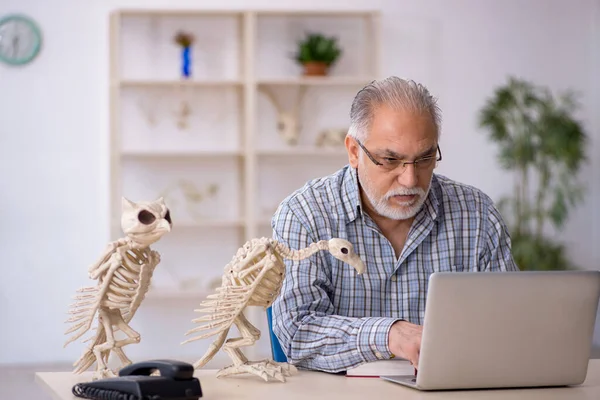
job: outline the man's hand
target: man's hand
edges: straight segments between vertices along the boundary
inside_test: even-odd
[[[418,370],[418,364],[421,344],[422,330],[422,326],[413,324],[406,321],[397,321],[392,326],[389,332],[388,341],[388,345],[391,352],[397,357],[409,360],[414,367]]]

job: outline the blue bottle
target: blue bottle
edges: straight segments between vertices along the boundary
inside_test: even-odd
[[[183,78],[187,79],[191,77],[191,46],[186,46],[182,47],[182,66],[181,64],[182,69],[181,73]]]

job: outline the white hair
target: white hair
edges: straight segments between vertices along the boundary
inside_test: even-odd
[[[365,141],[373,119],[375,109],[379,106],[384,105],[388,106],[395,110],[406,110],[429,113],[436,128],[436,133],[439,139],[441,120],[441,111],[437,104],[437,99],[432,96],[426,87],[411,80],[405,80],[395,76],[391,76],[385,79],[371,82],[357,93],[352,104],[350,114],[350,127],[347,135],[361,141]]]

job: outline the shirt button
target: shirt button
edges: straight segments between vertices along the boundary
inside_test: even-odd
[[[395,275],[394,274],[391,278],[392,281],[396,282],[397,280],[397,276]]]
[[[377,358],[382,359],[383,359],[383,356],[380,352],[376,351],[375,354]]]

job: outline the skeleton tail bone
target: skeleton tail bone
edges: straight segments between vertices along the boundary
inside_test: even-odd
[[[92,344],[91,344],[77,361],[73,365],[75,368],[73,372],[77,374],[81,373],[85,371],[90,367],[97,361],[95,356],[93,352],[94,347],[103,343],[106,342],[106,333],[102,324],[99,324],[97,330],[95,337]],[[108,362],[110,351],[103,352],[103,358],[105,362]]]
[[[202,367],[221,349],[231,328],[236,316],[240,313],[247,301],[249,295],[248,288],[240,287],[221,287],[218,294],[208,296],[207,300],[201,303],[202,308],[195,310],[196,312],[207,313],[207,315],[198,318],[192,321],[205,323],[186,332],[187,335],[201,331],[209,331],[204,333],[183,341],[181,345],[194,341],[217,335],[217,337],[211,344],[201,359],[194,363],[194,369]]]
[[[196,310],[198,312],[207,312],[211,314],[193,320],[193,322],[206,322],[206,323],[189,330],[186,335],[202,331],[209,331],[207,332],[193,337],[181,343],[184,344],[216,335],[229,330],[232,325],[235,318],[240,311],[238,305],[230,302],[225,310],[215,311],[210,308],[204,308]]]
[[[78,290],[81,294],[76,297],[77,302],[73,304],[70,313],[75,315],[66,322],[73,322],[75,325],[68,329],[67,333],[76,332],[65,344],[65,347],[72,342],[80,337],[91,328],[92,321],[95,317],[100,305],[101,299],[103,299],[107,291],[115,270],[121,265],[122,260],[121,255],[114,252],[106,262],[110,265],[102,283],[100,286],[88,287]],[[106,342],[106,333],[102,325],[99,323],[92,343],[78,360],[74,364],[76,374],[84,371],[92,365],[97,360],[93,352],[95,346]],[[107,359],[110,353],[109,351],[102,354],[103,359]]]
[[[198,369],[204,366],[207,362],[213,358],[216,353],[220,350],[224,343],[227,337],[228,331],[229,333],[230,328],[228,328],[221,332],[218,336],[211,344],[208,349],[202,357],[202,358],[193,364],[194,369]]]
[[[102,287],[94,286],[96,287],[85,287],[78,290],[79,295],[75,296],[76,302],[72,304],[69,312],[72,316],[65,322],[73,324],[66,332],[67,334],[74,333],[63,346],[65,347],[70,343],[76,340],[88,331],[90,328],[98,306],[99,293],[101,295]]]
[[[63,346],[65,347],[70,343],[76,340],[88,331],[90,328],[102,301],[106,295],[115,271],[119,268],[122,262],[122,256],[118,253],[113,253],[106,262],[109,267],[100,266],[103,270],[107,269],[103,277],[103,281],[97,286],[84,287],[78,290],[79,295],[75,296],[76,302],[71,305],[69,313],[73,316],[66,321],[73,324],[65,333],[74,333]]]

